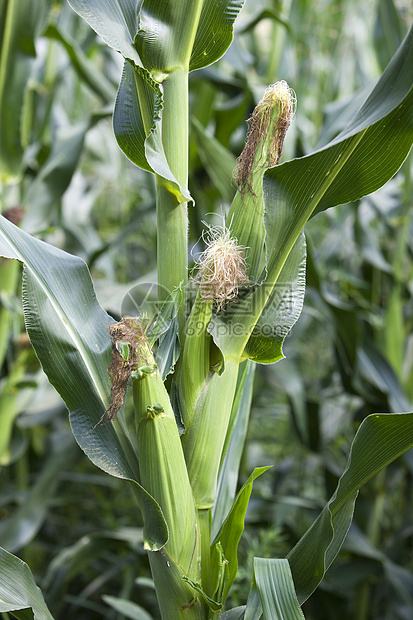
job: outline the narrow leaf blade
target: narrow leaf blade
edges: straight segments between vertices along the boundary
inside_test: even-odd
[[[36,585],[32,574],[29,568],[25,563],[15,556],[0,548],[0,612],[13,612],[16,617],[21,618],[30,617],[22,610],[33,609],[34,620],[54,620],[44,601],[42,593]]]
[[[292,550],[287,557],[291,568],[299,602],[303,603],[320,583],[326,571],[336,556],[345,538],[352,521],[355,502],[359,488],[380,470],[413,446],[413,413],[403,413],[401,414],[372,414],[363,421],[353,441],[346,469],[340,479],[336,491],[317,519]]]
[[[298,603],[294,588],[294,585],[288,560],[278,559],[274,559],[254,558],[254,577],[260,597],[265,620],[303,620],[304,616]]]

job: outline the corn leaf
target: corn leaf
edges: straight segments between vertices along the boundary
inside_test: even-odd
[[[254,361],[261,363],[272,363],[278,361],[284,357],[283,350],[283,343],[289,332],[300,316],[303,306],[305,290],[306,248],[304,233],[302,232],[293,247],[282,269],[279,277],[271,291],[270,295],[249,339],[243,355]],[[266,295],[267,282],[264,282],[262,286],[257,289],[256,296]]]
[[[126,61],[116,100],[114,114],[114,129],[116,138],[120,147],[133,163],[164,178],[180,202],[190,199],[187,188],[181,187],[168,165],[162,144],[161,133],[161,122],[163,106],[163,96],[159,85],[144,66],[134,44],[134,40],[138,27],[137,14],[138,2],[134,0],[103,1],[97,0],[71,0],[69,4],[105,41],[108,45],[121,53]]]
[[[264,620],[303,620],[304,616],[298,603],[294,588],[294,585],[288,560],[274,559],[254,558],[254,578],[259,593],[264,616]]]
[[[158,504],[139,484],[138,463],[123,421],[120,415],[113,424],[99,423],[109,404],[111,387],[107,369],[111,354],[111,344],[108,333],[108,325],[114,321],[98,304],[88,269],[82,260],[32,237],[0,216],[0,255],[21,261],[23,265],[23,305],[26,327],[37,355],[50,382],[62,397],[69,411],[70,422],[77,442],[94,464],[114,476],[134,481],[138,489],[143,511],[147,513],[145,539],[150,548],[160,548],[167,542],[167,528]]]
[[[32,574],[28,566],[21,560],[17,557],[0,548],[0,612],[12,612],[15,617],[23,620],[31,618],[35,620],[54,620],[44,601],[42,593],[36,585]]]
[[[229,571],[223,594],[224,601],[234,580],[238,570],[237,551],[238,546],[244,527],[244,522],[249,500],[252,490],[253,483],[255,479],[267,471],[271,466],[256,468],[241,488],[229,513],[214,541],[212,546],[220,544],[224,555],[229,564]],[[211,569],[212,575],[212,583],[216,583],[219,578],[220,566],[216,563],[212,563]]]
[[[142,607],[126,599],[115,597],[108,595],[103,595],[102,597],[105,602],[112,608],[120,614],[129,619],[134,620],[153,620],[152,616]]]
[[[165,75],[177,67],[188,68],[192,70],[202,68],[212,63],[222,56],[231,43],[233,36],[233,24],[245,0],[144,0],[141,6],[139,16],[139,28],[135,41],[136,46],[146,68],[153,74]]]
[[[119,146],[131,161],[144,170],[155,173],[165,179],[165,183],[177,197],[180,202],[190,199],[188,189],[180,186],[169,166],[164,150],[162,142],[161,122],[163,105],[163,97],[159,86],[145,70],[134,68],[130,63],[125,62],[120,85],[116,99],[113,120],[114,133]]]
[[[287,556],[295,584],[298,599],[301,604],[308,598],[322,580],[325,572],[334,560],[346,536],[352,520],[355,502],[359,489],[363,485],[379,471],[413,446],[413,413],[401,414],[372,414],[362,422],[352,444],[346,469],[340,479],[336,491],[317,519]]]
[[[155,173],[167,181],[166,186],[177,196],[179,203],[190,199],[188,189],[181,186],[170,169],[162,144],[161,129],[163,106],[163,97],[159,84],[172,70],[181,67],[185,69],[198,69],[212,63],[223,54],[232,41],[233,23],[243,4],[243,0],[223,0],[213,2],[206,0],[155,1],[117,0],[113,2],[93,0],[71,0],[70,4],[109,45],[120,52],[126,60],[114,110],[114,130],[119,146],[134,163],[144,169]]]
[[[262,606],[257,586],[253,575],[253,579],[252,581],[245,611],[244,620],[262,620]]]
[[[143,67],[140,57],[134,45],[134,39],[138,28],[137,15],[139,0],[68,0],[70,5],[102,38],[109,46],[121,53],[124,58],[129,60],[134,65]]]

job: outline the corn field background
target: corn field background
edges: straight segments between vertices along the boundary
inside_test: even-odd
[[[237,485],[240,489],[255,467],[273,466],[255,481],[238,555],[239,568],[225,608],[244,605],[253,575],[253,557],[285,557],[324,507],[345,468],[351,443],[362,420],[371,413],[413,411],[413,162],[411,152],[397,174],[380,190],[352,204],[321,212],[307,223],[307,285],[302,315],[284,343],[285,358],[274,365],[257,365],[251,386],[252,407]],[[2,164],[0,210],[32,235],[81,258],[88,264],[100,305],[116,320],[133,311],[136,304],[152,313],[156,264],[155,185],[151,176],[132,164],[119,149],[112,128],[113,105],[122,70],[122,61],[64,1],[32,0],[22,32],[35,42],[31,49],[16,41],[6,58],[5,17],[10,0],[0,0],[0,160]],[[19,262],[2,260],[0,270],[0,546],[27,562],[55,619],[112,620],[160,618],[142,535],[143,522],[130,486],[96,468],[79,449],[69,427],[66,407],[43,373],[24,330]],[[296,112],[284,144],[282,161],[302,156],[329,142],[345,125],[363,101],[401,43],[413,20],[413,9],[410,0],[247,0],[235,24],[233,44],[219,61],[190,75],[189,186],[196,206],[190,206],[189,240],[191,269],[204,249],[203,224],[219,225],[235,194],[232,172],[246,140],[247,120],[268,84],[285,79],[297,96]],[[306,620],[410,620],[413,616],[413,454],[411,449],[374,477],[360,490],[352,525],[342,549],[317,590],[302,607]],[[20,146],[6,140],[18,127]],[[132,394],[127,395],[125,414],[132,409]]]

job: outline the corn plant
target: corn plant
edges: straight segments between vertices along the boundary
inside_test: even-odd
[[[247,141],[234,170],[235,196],[221,226],[205,228],[206,247],[189,282],[188,272],[188,218],[195,208],[188,185],[188,74],[220,59],[232,41],[234,24],[243,4],[243,0],[69,0],[72,7],[125,61],[113,115],[114,134],[120,147],[133,163],[154,176],[156,184],[158,287],[161,307],[154,323],[146,315],[126,316],[116,323],[98,304],[89,272],[83,261],[31,236],[2,217],[0,221],[0,253],[23,264],[23,300],[26,328],[44,371],[65,402],[75,440],[94,464],[109,474],[130,482],[144,520],[144,545],[147,549],[162,619],[174,619],[303,618],[300,606],[313,592],[338,553],[349,529],[359,487],[413,445],[413,413],[371,414],[360,426],[335,493],[305,535],[284,559],[254,559],[254,579],[244,606],[224,612],[224,603],[237,573],[237,549],[254,480],[269,468],[256,468],[237,494],[232,478],[239,466],[250,404],[254,365],[279,362],[283,357],[283,342],[300,315],[304,299],[306,252],[304,225],[316,213],[375,191],[397,173],[413,143],[413,28],[349,125],[327,145],[307,156],[279,164],[284,138],[293,119],[296,102],[293,90],[282,80],[268,87],[251,116]],[[29,607],[36,618],[52,618],[27,566],[5,550],[1,550],[0,610],[24,618]],[[124,416],[125,390],[133,391],[134,420]]]

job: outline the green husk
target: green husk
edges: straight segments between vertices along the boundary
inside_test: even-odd
[[[249,134],[244,148],[237,161],[237,165],[234,171],[234,178],[238,189],[226,219],[228,228],[242,246],[248,249],[246,259],[248,267],[248,274],[251,281],[256,282],[260,273],[265,266],[264,248],[265,234],[264,222],[263,177],[267,169],[278,164],[281,154],[285,136],[294,112],[295,100],[294,94],[285,81],[281,81],[267,88],[263,97],[256,107],[249,121]]]
[[[188,473],[197,507],[201,509],[211,508],[214,503],[215,499],[218,472],[222,451],[224,444],[237,382],[239,360],[234,358],[225,359],[225,365],[222,375],[212,370],[207,377],[200,391],[195,404],[191,423],[183,437],[184,454],[188,469]]]

